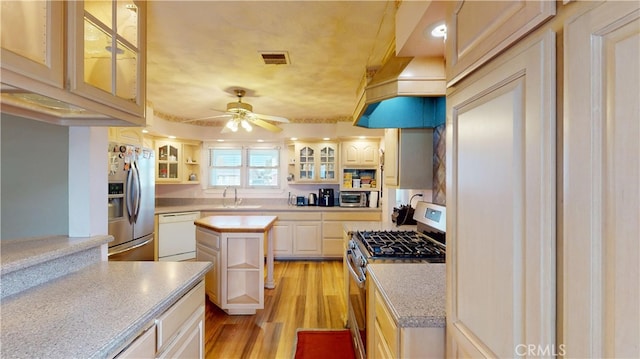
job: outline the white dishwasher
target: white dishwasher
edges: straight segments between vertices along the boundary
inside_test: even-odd
[[[200,217],[200,212],[182,212],[178,213],[160,214],[158,220],[159,224],[158,235],[158,261],[181,261],[195,258],[196,243],[195,234],[195,226],[194,221]]]

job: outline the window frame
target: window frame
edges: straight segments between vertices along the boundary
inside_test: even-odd
[[[207,144],[207,150],[206,189],[213,190],[219,190],[228,187],[233,187],[241,189],[260,190],[275,190],[282,189],[283,178],[282,175],[283,171],[282,166],[282,147],[274,142],[273,144],[251,145],[237,144],[239,145],[231,145],[227,144],[218,146],[214,144]],[[213,168],[240,168],[240,185],[212,185],[211,176]],[[240,166],[235,166],[231,167],[225,166],[212,166],[212,158],[214,150],[240,150],[241,160]],[[250,185],[250,180],[249,176],[252,169],[272,169],[276,171],[277,178],[276,185]],[[250,155],[252,150],[272,150],[276,151],[277,157],[277,163],[273,166],[251,166]]]

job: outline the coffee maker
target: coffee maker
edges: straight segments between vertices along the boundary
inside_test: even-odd
[[[330,207],[334,206],[334,193],[333,189],[329,188],[320,188],[319,191],[318,206]]]

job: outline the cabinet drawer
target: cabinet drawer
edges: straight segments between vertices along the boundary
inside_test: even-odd
[[[278,221],[282,220],[285,221],[315,221],[315,220],[319,221],[323,218],[321,212],[276,212],[272,213],[269,213],[270,215],[277,216]]]
[[[220,250],[220,235],[214,232],[197,226],[196,229],[196,238],[198,245],[206,247],[213,250]]]
[[[376,289],[375,296],[375,311],[376,325],[380,327],[380,332],[385,339],[391,353],[397,353],[398,343],[398,338],[397,340],[398,332],[397,327],[380,293]]]
[[[342,212],[323,212],[323,219],[326,221],[379,221],[381,220],[381,211],[361,212],[348,212],[344,211]]]
[[[153,326],[148,329],[132,343],[125,350],[118,354],[116,358],[121,359],[129,359],[154,358],[156,351],[156,328],[154,324]]]
[[[177,334],[183,325],[199,307],[204,306],[205,292],[204,283],[202,280],[200,283],[183,297],[173,306],[159,318],[158,318],[156,323],[157,327],[157,348],[159,352],[166,344],[170,342],[173,336]]]
[[[183,329],[182,334],[167,347],[166,351],[158,355],[158,359],[171,358],[203,358],[203,345],[204,325],[204,307],[200,307],[190,318]]]

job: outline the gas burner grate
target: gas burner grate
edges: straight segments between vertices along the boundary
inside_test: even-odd
[[[445,251],[444,246],[438,244],[415,231],[359,231],[356,236],[364,245],[372,258],[387,258],[410,259],[424,259],[430,262],[444,262],[445,258]]]

